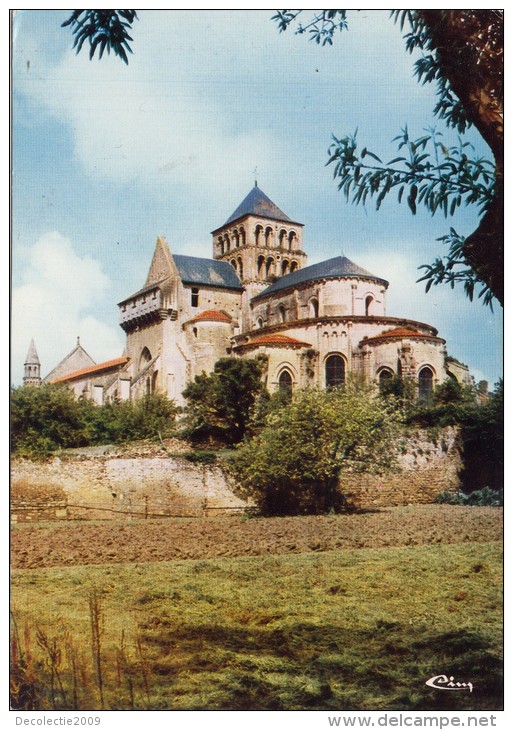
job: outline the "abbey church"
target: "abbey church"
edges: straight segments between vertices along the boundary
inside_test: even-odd
[[[267,356],[267,389],[292,391],[310,386],[325,388],[342,384],[350,373],[358,373],[368,381],[379,384],[395,376],[414,380],[420,398],[426,398],[435,386],[450,377],[470,383],[469,369],[446,355],[445,342],[431,325],[385,314],[388,282],[341,255],[309,266],[303,244],[303,224],[291,219],[255,185],[224,224],[212,231],[213,259],[173,254],[164,238],[159,236],[144,286],[119,303],[120,325],[126,334],[126,349],[119,358],[97,365],[79,343],[45,378],[40,379],[40,364],[33,341],[26,358],[24,384],[37,385],[41,382],[64,382],[79,396],[101,403],[116,399],[135,399],[152,392],[162,392],[181,406],[184,387],[199,374],[212,371],[217,360],[227,356],[246,358]]]

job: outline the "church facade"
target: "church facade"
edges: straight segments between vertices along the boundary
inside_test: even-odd
[[[164,238],[159,236],[144,286],[119,303],[120,324],[127,336],[124,356],[100,365],[83,363],[73,371],[64,359],[44,381],[68,383],[78,396],[91,398],[100,403],[110,398],[138,398],[149,392],[162,392],[181,406],[184,387],[202,372],[211,373],[217,360],[227,356],[250,358],[265,354],[267,363],[266,384],[270,392],[280,389],[289,391],[312,386],[323,388],[340,385],[353,373],[378,384],[396,376],[414,380],[420,397],[427,397],[435,385],[450,377],[470,383],[468,369],[447,356],[445,342],[431,325],[385,314],[388,282],[342,256],[308,266],[303,244],[303,224],[290,219],[256,185],[225,223],[212,232],[213,259],[173,254]]]

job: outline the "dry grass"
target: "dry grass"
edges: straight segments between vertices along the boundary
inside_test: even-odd
[[[290,710],[319,709],[439,709],[498,710],[502,703],[501,657],[502,643],[502,567],[500,543],[485,543],[396,548],[351,550],[264,557],[232,558],[107,566],[84,566],[15,571],[12,578],[13,632],[13,704],[28,708],[127,709],[267,709]],[[443,672],[474,683],[474,692],[441,692],[426,686],[425,680]]]

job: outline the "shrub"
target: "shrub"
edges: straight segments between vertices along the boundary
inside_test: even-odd
[[[356,470],[375,469],[389,464],[391,459],[390,442],[394,419],[373,388],[349,383],[344,387],[321,391],[314,388],[296,392],[290,403],[270,413],[262,430],[255,436],[239,447],[231,463],[232,470],[244,493],[254,500],[263,514],[284,514],[317,513],[341,510],[345,505],[343,496],[337,488],[339,474],[345,468]]]
[[[172,401],[159,394],[149,395],[136,402],[127,401],[99,406],[90,401],[75,400],[74,395],[66,386],[47,384],[39,388],[23,387],[13,389],[11,396],[11,445],[13,453],[22,456],[45,458],[58,449],[143,439],[171,435],[175,427],[175,420],[178,410]]]
[[[462,492],[442,492],[435,498],[435,503],[442,504],[469,506],[491,506],[496,507],[503,506],[503,490],[494,490],[487,487],[477,490],[469,494]]]

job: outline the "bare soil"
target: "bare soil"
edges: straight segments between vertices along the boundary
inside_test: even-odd
[[[18,525],[14,527],[11,537],[12,567],[16,569],[92,564],[157,562],[161,561],[326,551],[340,549],[476,542],[489,542],[502,539],[503,509],[487,507],[467,507],[431,504],[388,508],[373,512],[332,516],[315,516],[272,518],[243,518],[236,516],[201,518],[143,520],[131,522],[60,522]]]

